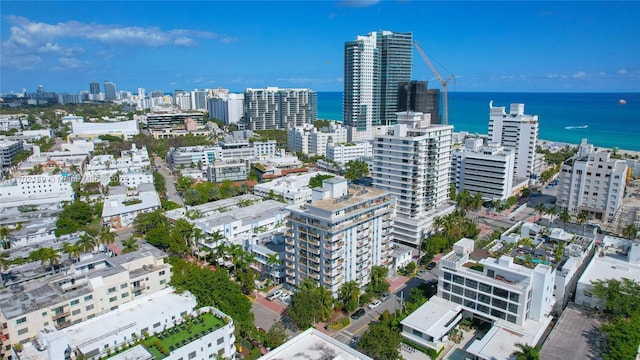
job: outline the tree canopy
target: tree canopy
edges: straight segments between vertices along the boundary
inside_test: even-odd
[[[352,160],[347,162],[345,166],[346,167],[345,176],[344,174],[345,179],[352,181],[364,177],[368,176],[369,174],[368,166],[366,162],[361,160]]]
[[[95,210],[87,203],[80,201],[77,201],[65,206],[59,216],[56,225],[55,235],[58,237],[62,235],[73,233],[82,229],[82,227],[90,223],[92,220]]]

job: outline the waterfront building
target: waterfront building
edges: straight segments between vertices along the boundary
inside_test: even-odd
[[[409,82],[400,82],[398,86],[398,95],[397,112],[403,112],[407,111],[416,112],[421,112],[424,114],[430,114],[431,122],[433,124],[441,124],[441,119],[439,109],[440,89],[428,89],[427,85],[427,81],[417,81],[413,80]]]
[[[369,283],[372,266],[392,267],[392,217],[394,210],[393,201],[389,193],[383,190],[347,184],[346,179],[332,178],[323,181],[323,187],[313,189],[312,203],[291,206],[287,208],[290,212],[285,235],[285,247],[286,286],[297,287],[307,279],[316,285],[325,287],[335,297],[343,283],[355,280],[362,290]]]
[[[452,157],[451,183],[454,184],[458,193],[467,190],[472,194],[480,193],[485,201],[504,200],[513,195],[513,178],[515,155],[512,150],[506,150],[498,144],[490,143],[485,146],[482,138],[466,138],[465,143],[465,148],[454,151]]]
[[[631,240],[613,237],[606,235],[597,250],[595,254],[578,281],[575,293],[575,303],[579,305],[597,309],[603,305],[602,300],[597,297],[593,294],[593,282],[614,279],[620,281],[628,280],[640,282],[640,241],[637,239]]]
[[[191,92],[181,92],[181,93],[174,95],[174,102],[176,106],[180,109],[184,111],[187,110],[191,110],[193,109],[192,104],[192,97]]]
[[[317,114],[317,96],[316,92],[309,89],[282,89],[275,87],[268,87],[264,89],[258,89],[246,88],[244,95],[244,123],[247,129],[253,130],[286,129],[312,123],[316,120]]]
[[[464,318],[473,319],[491,324],[490,330],[481,338],[473,340],[465,351],[479,359],[508,359],[516,349],[516,342],[536,346],[552,320],[551,312],[555,301],[553,294],[555,270],[552,266],[540,263],[531,268],[515,264],[512,257],[504,255],[499,258],[486,258],[476,262],[468,258],[474,249],[474,241],[470,239],[462,239],[454,245],[454,249],[440,260],[438,275],[438,293],[401,322],[403,338],[409,342],[438,351],[444,347],[447,337],[455,326]]]
[[[494,107],[492,100],[489,105],[490,111],[488,138],[490,142],[501,144],[506,150],[513,150],[515,155],[514,170],[514,183],[518,182],[522,179],[529,179],[533,173],[535,168],[535,157],[539,126],[537,115],[526,115],[524,112],[524,104],[511,104],[509,113],[506,112],[505,107]]]
[[[414,247],[419,246],[434,216],[439,216],[454,209],[448,204],[451,172],[452,125],[431,125],[428,114],[405,112],[397,114],[397,124],[391,127],[387,135],[377,135],[373,140],[373,186],[391,193],[396,199],[396,217],[394,221],[394,237],[396,241]]]
[[[398,84],[410,81],[412,64],[412,33],[401,33],[389,31],[372,32],[365,36],[357,36],[355,41],[346,42],[344,48],[344,81],[343,114],[344,124],[355,128],[359,131],[366,131],[375,125],[393,124],[397,110],[398,92]]]
[[[225,314],[213,307],[198,308],[195,296],[188,292],[178,293],[173,288],[168,288],[126,303],[114,310],[63,329],[57,330],[50,326],[40,330],[35,345],[27,344],[19,357],[33,360],[55,360],[64,358],[66,353],[78,358],[100,358],[117,360],[134,359],[155,359],[160,358],[171,360],[194,358],[203,359],[218,356],[233,359],[236,352],[233,320]]]
[[[627,178],[629,168],[625,160],[611,158],[611,153],[602,151],[595,151],[592,145],[588,144],[586,139],[583,139],[578,152],[573,158],[569,159],[562,164],[560,173],[558,177],[559,181],[557,199],[557,206],[568,209],[570,214],[575,215],[585,211],[591,218],[603,221],[613,222],[619,214],[622,207]]]
[[[1,351],[6,353],[12,344],[25,343],[39,335],[39,330],[52,327],[58,330],[116,309],[129,301],[157,292],[167,287],[171,276],[171,264],[165,262],[167,255],[162,251],[148,244],[144,243],[139,245],[139,250],[121,256],[111,257],[104,253],[86,254],[80,257],[79,261],[64,267],[64,271],[52,272],[38,271],[39,264],[29,263],[19,266],[14,265],[7,270],[13,274],[0,292],[0,323],[2,327]]]
[[[195,90],[190,92],[191,103],[191,107],[189,108],[196,110],[206,110],[207,108],[207,99],[208,91],[204,90]]]
[[[117,99],[116,92],[116,87],[115,83],[108,81],[105,80],[104,82],[105,96],[105,100],[110,101],[112,101]]]

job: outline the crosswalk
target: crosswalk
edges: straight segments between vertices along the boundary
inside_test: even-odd
[[[333,335],[333,338],[347,345],[350,345],[354,336],[351,332],[344,330]]]

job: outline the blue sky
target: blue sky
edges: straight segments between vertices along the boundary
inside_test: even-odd
[[[352,0],[348,1],[142,1],[138,2],[120,1],[3,1],[1,7],[0,93],[35,89],[41,83],[46,91],[73,92],[88,90],[90,81],[114,81],[119,90],[137,91],[138,87],[168,91],[223,87],[239,92],[249,87],[307,87],[317,91],[343,91],[343,45],[357,36],[380,30],[411,32],[444,77],[455,73],[456,83],[449,86],[450,91],[558,92],[640,92],[640,1],[617,2],[485,1],[461,2]],[[418,53],[414,50],[413,79],[430,81],[430,87],[440,87],[433,75]]]

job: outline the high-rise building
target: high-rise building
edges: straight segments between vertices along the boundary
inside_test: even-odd
[[[286,285],[298,288],[307,279],[316,285],[326,287],[335,298],[343,283],[355,280],[362,289],[369,283],[371,272],[373,266],[391,267],[392,243],[392,230],[393,200],[387,191],[354,185],[348,186],[347,181],[340,178],[332,178],[323,181],[323,187],[313,189],[312,202],[289,207],[288,229],[285,235],[285,246]]]
[[[397,104],[398,112],[410,111],[415,112],[420,112],[424,114],[430,114],[432,124],[440,124],[441,120],[439,110],[440,89],[428,89],[426,81],[416,81],[414,80],[409,82],[401,82],[398,86],[398,100]]]
[[[514,176],[517,180],[528,179],[532,175],[535,163],[535,153],[538,136],[538,115],[524,115],[524,104],[511,104],[509,113],[505,112],[505,107],[494,107],[491,100],[490,107],[490,114],[488,134],[489,141],[495,143],[500,143],[505,149],[509,149],[515,152]]]
[[[91,82],[90,85],[90,94],[94,95],[98,95],[100,92],[100,84],[97,82]]]
[[[207,110],[209,113],[209,118],[221,120],[224,124],[236,124],[241,120],[243,113],[243,108],[244,94],[236,94],[232,93],[230,94],[221,94],[207,99]]]
[[[370,32],[367,36],[358,36],[355,41],[346,42],[344,53],[344,83],[343,116],[345,125],[354,127],[361,131],[369,129],[374,125],[389,124],[395,120],[395,114],[397,107],[398,83],[407,82],[411,80],[412,54],[412,33],[397,33],[389,31]]]
[[[191,91],[191,108],[194,109],[201,110],[205,110],[207,107],[207,97],[208,91],[204,90],[193,90],[195,91]]]
[[[191,93],[189,92],[180,92],[176,91],[174,97],[174,104],[180,108],[182,110],[192,110]]]
[[[373,170],[372,175],[374,187],[388,191],[396,198],[396,217],[394,223],[394,237],[396,241],[414,247],[419,245],[425,234],[425,230],[430,224],[430,218],[437,209],[448,202],[451,165],[452,137],[453,127],[448,125],[430,125],[429,116],[419,113],[406,112],[397,114],[398,123],[391,128],[388,135],[377,135],[373,140]]]
[[[287,129],[312,123],[316,120],[317,112],[317,96],[316,92],[309,89],[282,89],[275,87],[268,87],[264,89],[257,89],[247,88],[244,94],[244,119],[247,129],[254,130],[281,129]]]
[[[116,94],[116,87],[115,83],[104,80],[105,98],[105,100],[115,100],[117,99]]]
[[[612,222],[621,207],[626,185],[628,167],[625,160],[612,159],[610,152],[596,151],[584,138],[578,152],[574,158],[568,160],[563,164],[558,178],[559,182],[557,197],[557,205],[562,208],[567,208],[571,215],[586,212],[591,217]]]

